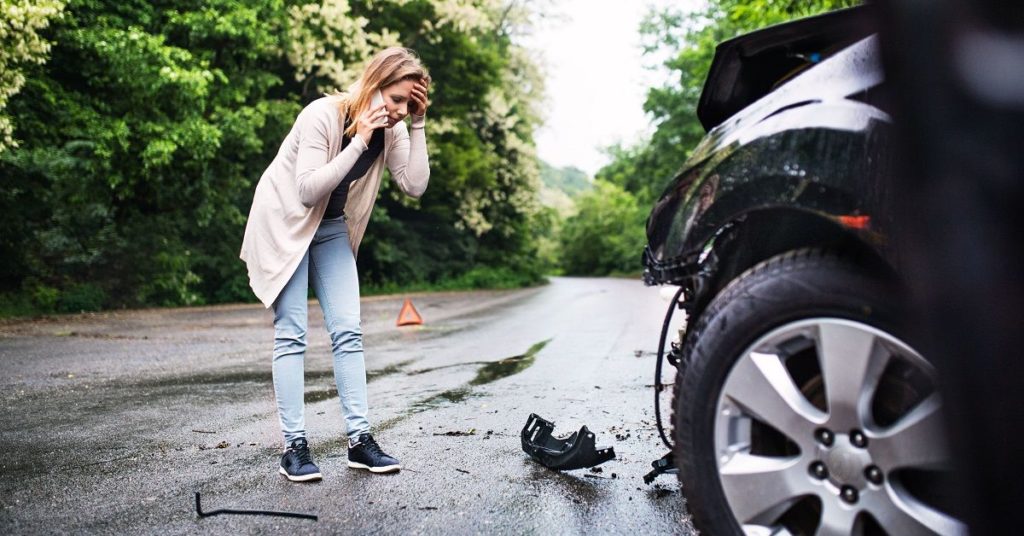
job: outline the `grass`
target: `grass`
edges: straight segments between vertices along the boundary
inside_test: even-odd
[[[499,290],[531,287],[547,283],[545,276],[519,272],[506,268],[485,268],[476,268],[458,276],[435,282],[389,283],[380,285],[368,284],[361,285],[361,296],[372,296],[413,292],[429,292],[471,290]],[[99,303],[69,301],[65,304],[56,302],[43,304],[37,299],[25,292],[0,293],[0,319],[83,312],[103,310]],[[139,308],[159,307],[164,304],[141,304]],[[249,301],[256,303],[254,295]]]
[[[37,315],[41,313],[28,297],[21,293],[2,293],[0,296],[0,318],[7,318],[31,316]]]
[[[529,274],[518,272],[505,268],[486,268],[477,268],[453,278],[446,279],[436,282],[417,282],[401,284],[395,283],[388,283],[380,285],[369,284],[361,286],[361,294],[367,296],[413,292],[447,291],[464,290],[496,290],[521,288],[535,286],[546,283],[546,278],[536,274]]]

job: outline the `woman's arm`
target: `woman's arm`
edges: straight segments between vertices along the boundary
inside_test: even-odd
[[[332,123],[339,122],[335,111],[327,107],[336,105],[330,101],[320,103],[320,108],[307,107],[298,117],[296,123],[298,138],[298,146],[295,167],[295,172],[301,203],[308,208],[325,198],[343,179],[349,173],[361,154],[367,149],[367,144],[374,130],[381,127],[379,120],[385,117],[387,113],[383,105],[377,109],[364,111],[356,120],[356,132],[348,146],[332,159],[329,160],[330,135]]]
[[[425,120],[423,116],[414,116],[411,126],[407,129],[404,123],[398,123],[393,128],[395,135],[394,141],[387,158],[387,164],[393,178],[405,194],[417,198],[423,194],[427,187],[430,173],[424,128]]]
[[[329,153],[331,122],[337,120],[329,110],[306,108],[297,119],[298,148],[295,166],[295,178],[302,204],[308,208],[313,206],[334,190],[351,169],[367,146],[359,135],[354,136],[346,148],[331,160]],[[334,103],[325,103],[327,107]]]

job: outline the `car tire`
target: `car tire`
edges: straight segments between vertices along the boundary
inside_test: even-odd
[[[786,253],[760,263],[735,279],[714,298],[685,339],[681,366],[675,382],[672,420],[680,482],[695,526],[705,534],[964,534],[967,529],[948,512],[954,508],[936,489],[945,489],[948,461],[934,369],[902,339],[897,286],[844,257],[812,248]]]

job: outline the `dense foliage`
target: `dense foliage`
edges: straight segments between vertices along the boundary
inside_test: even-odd
[[[644,108],[654,119],[655,130],[649,139],[628,147],[617,146],[610,149],[612,161],[595,175],[598,180],[612,183],[634,196],[645,215],[666,184],[679,170],[686,158],[705,133],[694,113],[717,43],[758,28],[859,3],[853,0],[711,0],[703,10],[685,13],[673,8],[650,13],[641,27],[646,56],[663,60],[663,67],[669,74],[669,82],[663,86],[649,89]],[[567,265],[579,266],[581,271],[594,274],[607,273],[611,266],[626,267],[634,272],[640,269],[640,253],[644,245],[642,221],[634,221],[631,227],[622,229],[622,237],[607,240],[628,241],[631,246],[603,251],[603,255],[619,257],[600,263],[587,263],[586,259],[598,257],[595,252],[566,250],[564,261]],[[577,220],[580,227],[600,225],[607,209],[603,207],[591,213],[581,210]],[[616,205],[622,201],[617,198],[610,202]]]
[[[561,236],[562,267],[568,275],[628,273],[635,270],[639,260],[637,244],[643,244],[644,237],[643,224],[647,212],[638,204],[634,196],[619,186],[606,181],[597,181],[593,189],[577,198],[578,213],[568,218],[562,227]]]
[[[254,186],[302,106],[325,92],[348,86],[375,50],[397,43],[416,49],[434,77],[428,132],[432,169],[431,186],[420,201],[401,197],[395,187],[385,186],[360,253],[361,277],[369,287],[457,280],[469,285],[536,282],[545,267],[538,261],[536,231],[550,217],[535,206],[538,172],[532,144],[542,79],[511,37],[529,19],[517,3],[498,0],[158,0],[137,3],[118,0],[68,0],[59,17],[60,3],[50,0],[0,0],[6,13],[11,2],[35,7],[29,54],[9,60],[21,69],[16,88],[4,78],[0,94],[12,96],[0,112],[12,119],[17,147],[0,148],[0,298],[9,309],[78,311],[120,306],[190,304],[252,299],[238,251]],[[49,60],[41,64],[49,42]]]

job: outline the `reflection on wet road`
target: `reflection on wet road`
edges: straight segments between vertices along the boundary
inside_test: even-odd
[[[650,388],[654,351],[665,303],[635,280],[555,278],[549,286],[521,291],[435,294],[412,296],[426,323],[423,327],[394,328],[402,297],[364,299],[363,312],[371,417],[377,439],[406,467],[399,475],[381,476],[347,469],[343,422],[334,385],[328,341],[317,306],[311,306],[306,375],[307,429],[315,457],[326,477],[321,483],[290,484],[275,473],[280,443],[270,372],[271,316],[257,305],[111,313],[0,324],[0,382],[3,405],[0,472],[0,532],[73,531],[100,532],[278,532],[291,529],[314,532],[460,533],[689,532],[685,507],[672,476],[649,487],[640,478],[664,452],[654,429]],[[531,461],[520,449],[518,433],[532,412],[554,421],[560,434],[586,425],[597,434],[598,447],[614,446],[618,457],[595,471],[552,472]],[[317,513],[320,521],[231,516],[196,519],[191,492],[203,491],[204,507],[291,510]]]

